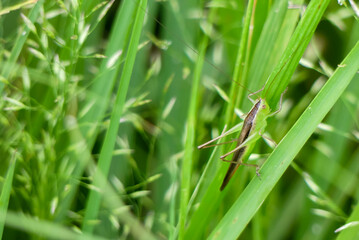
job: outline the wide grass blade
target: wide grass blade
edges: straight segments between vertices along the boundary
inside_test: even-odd
[[[359,171],[359,167],[356,163],[358,158],[357,151],[349,150],[353,143],[353,139],[349,137],[354,125],[358,126],[357,121],[358,118],[355,110],[358,106],[359,77],[357,74],[339,101],[335,105],[326,118],[325,122],[327,130],[320,130],[320,138],[314,141],[314,147],[318,150],[308,158],[303,166],[307,169],[310,169],[310,174],[316,182],[333,200],[341,209],[346,210],[347,196],[352,196],[355,191],[357,184],[357,176]],[[318,208],[331,211],[330,209],[308,199],[305,204],[300,217],[301,228],[306,230],[301,232],[299,236],[306,236],[309,238],[331,238],[335,237],[334,229],[338,228],[344,222],[337,222],[330,218],[325,218],[317,214],[312,214],[312,209]],[[357,22],[351,30],[350,36],[345,47],[345,51],[349,52],[355,44],[359,38],[359,23]],[[312,224],[317,224],[321,226],[320,230],[314,232],[309,229]],[[332,186],[340,190],[334,194],[331,190]],[[342,137],[344,132],[347,137]],[[316,195],[323,201],[327,201]],[[320,42],[314,41],[318,44],[318,46]],[[325,165],[325,171],[322,170]]]
[[[274,52],[274,47],[280,35],[281,31],[280,31],[285,17],[288,10],[288,1],[277,1],[272,7],[266,20],[264,26],[253,54],[253,59],[249,71],[248,76],[248,80],[246,80],[246,85],[248,89],[251,89],[251,91],[255,91],[263,86],[268,75],[266,75],[272,71],[267,68],[273,67],[276,62],[273,59],[275,54],[279,55],[278,51]],[[282,41],[282,46],[286,46],[286,43]],[[297,22],[296,18],[293,22]],[[249,103],[249,101],[244,101]]]
[[[263,98],[264,98],[272,109],[276,109],[281,93],[283,93],[287,86],[307,46],[313,35],[315,30],[327,7],[330,1],[328,0],[316,0],[310,2],[293,35],[291,38],[280,62],[269,77],[261,96]]]

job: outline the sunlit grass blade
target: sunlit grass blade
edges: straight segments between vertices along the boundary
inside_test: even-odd
[[[130,41],[122,74],[120,80],[119,88],[118,89],[115,102],[110,121],[110,124],[105,137],[101,150],[97,168],[93,180],[93,185],[97,188],[101,190],[104,184],[102,179],[108,175],[108,173],[112,158],[112,154],[115,144],[116,137],[118,132],[120,119],[124,106],[135,59],[136,57],[139,40],[142,30],[142,26],[145,13],[142,9],[145,9],[147,5],[147,0],[143,0],[140,2],[140,6],[137,10],[137,13],[133,27]],[[96,219],[102,198],[101,193],[96,190],[91,190],[86,206],[84,221],[82,228],[84,232],[92,232],[95,226],[90,221]]]
[[[285,17],[288,10],[288,1],[277,1],[272,7],[268,17],[265,23],[259,39],[254,52],[253,57],[246,82],[246,87],[252,91],[255,91],[263,87],[266,79],[271,70],[268,68],[273,67],[273,65],[277,62],[273,61],[275,55],[280,55],[280,51],[274,51],[274,47],[280,35],[280,31]],[[248,101],[243,101],[249,104],[244,104],[249,106],[250,102]],[[286,44],[282,42],[282,46]],[[296,20],[293,21],[297,22]]]
[[[264,164],[260,171],[261,178],[256,177],[251,181],[242,194],[223,218],[210,235],[210,239],[236,239],[241,233],[247,225],[285,171],[291,162],[314,131],[319,123],[320,123],[341,95],[359,69],[359,41],[343,61],[338,68],[295,124],[282,140]]]
[[[0,16],[3,15],[8,14],[13,11],[26,7],[31,4],[35,3],[38,0],[27,0],[29,1],[22,2],[9,7],[3,8],[0,10]]]
[[[265,85],[266,81],[282,57],[283,52],[287,49],[283,46],[287,46],[289,41],[293,34],[293,33],[297,26],[299,17],[300,17],[301,8],[291,9],[287,1],[278,1],[277,4],[272,7],[264,26],[254,52],[247,80],[248,84],[247,88],[253,91],[263,88]],[[251,108],[251,102],[247,100],[246,96],[243,97],[241,105],[244,110]],[[303,0],[297,0],[295,1],[291,1],[290,4],[295,4],[299,7],[303,2]]]
[[[317,0],[315,1],[311,1],[306,10],[290,40],[286,49],[280,62],[269,77],[261,96],[266,99],[271,109],[276,109],[277,104],[279,100],[281,94],[286,88],[307,46],[313,35],[315,30],[327,7],[329,3],[329,0]]]

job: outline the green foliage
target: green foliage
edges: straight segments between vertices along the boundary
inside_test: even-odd
[[[149,0],[39,1],[0,1],[0,62],[0,152],[1,156],[0,235],[7,239],[270,239],[356,239],[358,231],[358,158],[359,26],[353,1],[341,5],[330,0],[258,1],[159,1]],[[265,99],[273,112],[279,107],[279,98],[286,88],[282,111],[269,119],[265,135],[279,143],[273,150],[259,138],[246,161],[261,165],[259,178],[251,167],[240,166],[223,192],[219,190],[229,163],[220,161],[220,156],[234,148],[234,144],[219,145],[207,150],[198,150],[197,146],[219,135],[226,128],[233,128],[234,136],[219,139],[220,144],[233,139],[241,128],[240,117],[252,107],[247,94]]]

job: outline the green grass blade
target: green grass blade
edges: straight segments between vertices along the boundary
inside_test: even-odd
[[[340,227],[339,236],[335,239],[340,240],[345,240],[358,239],[359,237],[359,204],[357,204],[354,209],[353,209],[351,214],[347,220],[345,225]],[[359,151],[357,151],[355,155],[354,162],[358,159],[359,155]],[[350,179],[353,180],[354,185],[357,179]],[[352,189],[356,189],[357,185]],[[337,232],[338,228],[336,231]]]
[[[145,9],[147,5],[147,0],[140,1],[140,7],[138,8],[128,49],[123,71],[120,79],[120,83],[110,121],[110,125],[106,134],[99,158],[98,167],[95,174],[93,183],[98,189],[102,189],[103,183],[102,178],[107,176],[111,162],[113,149],[114,149],[116,137],[118,132],[120,119],[123,111],[126,97],[133,67],[137,51],[139,40],[142,30],[142,26],[145,13],[142,9]],[[101,201],[101,195],[98,191],[92,190],[90,193],[86,207],[84,220],[82,228],[84,232],[92,232],[95,227],[91,224],[91,220],[96,219]]]
[[[239,236],[262,204],[266,198],[302,147],[341,95],[359,69],[359,41],[343,61],[332,76],[321,90],[296,123],[282,140],[263,166],[260,171],[261,178],[255,177],[250,183],[228,212],[210,235],[210,239],[235,239]]]
[[[312,36],[330,1],[328,0],[316,0],[310,2],[303,17],[301,19],[296,29],[291,38],[280,62],[269,77],[261,96],[266,99],[271,109],[276,109],[281,94],[286,88],[310,40]]]
[[[133,25],[128,23],[133,21],[133,17],[136,13],[135,5],[130,1],[124,1],[114,21],[114,25],[112,28],[105,53],[108,58],[103,60],[101,63],[99,71],[95,77],[93,85],[86,95],[85,103],[84,103],[79,115],[78,124],[71,132],[71,141],[70,145],[75,145],[79,143],[86,144],[69,155],[72,160],[78,163],[72,174],[73,179],[79,179],[83,173],[87,164],[86,162],[89,157],[89,150],[93,146],[98,129],[98,125],[103,118],[110,100],[110,95],[118,72],[121,66],[121,56],[109,66],[108,62],[113,61],[115,54],[123,50],[128,43],[130,31],[132,26]],[[78,181],[71,181],[71,187],[66,197],[63,201],[60,201],[59,208],[56,215],[56,220],[60,221],[66,216],[67,211],[70,207],[77,190]],[[66,187],[67,182],[60,188],[61,189]],[[87,111],[83,110],[91,106]],[[78,127],[80,131],[76,131]],[[81,132],[83,136],[79,136]],[[87,141],[85,143],[81,141]]]
[[[229,126],[232,126],[235,119],[236,119],[236,115],[234,113],[234,109],[238,104],[239,100],[242,99],[243,94],[246,89],[242,87],[245,86],[245,80],[247,73],[249,67],[248,62],[250,51],[252,32],[250,31],[251,23],[255,9],[254,0],[249,0],[244,21],[244,24],[239,45],[235,66],[233,76],[234,81],[232,82],[230,92],[230,100],[225,113],[226,119],[225,123]]]
[[[2,239],[4,228],[5,219],[7,214],[9,201],[11,192],[13,179],[16,163],[16,150],[13,154],[13,158],[10,162],[10,164],[8,168],[4,184],[3,185],[0,198],[0,239]]]
[[[190,185],[191,173],[193,154],[195,147],[195,137],[197,117],[198,107],[198,97],[201,74],[203,67],[205,55],[205,51],[207,47],[208,43],[208,38],[205,34],[200,44],[199,55],[197,59],[193,77],[191,94],[186,127],[185,146],[184,151],[185,151],[182,165],[181,174],[181,192],[179,224],[179,239],[184,239],[186,218],[188,210],[187,208],[190,192]]]
[[[96,128],[98,123],[102,119],[110,101],[110,94],[116,81],[116,77],[122,65],[120,64],[123,58],[123,51],[128,43],[131,30],[133,25],[129,22],[133,22],[137,10],[136,5],[131,1],[124,1],[124,2],[115,19],[114,25],[112,28],[111,33],[105,53],[106,58],[101,63],[100,68],[96,76],[89,92],[86,96],[86,98],[79,121],[82,133],[88,140],[89,147],[93,145],[97,132]]]
[[[0,155],[3,161],[0,167],[0,233],[3,239],[85,239],[207,239],[214,229],[219,230],[218,223],[227,231],[217,236],[244,239],[354,239],[356,234],[359,171],[358,156],[359,73],[354,77],[345,91],[282,175],[289,162],[286,155],[292,157],[307,136],[312,132],[311,123],[303,124],[289,148],[288,135],[264,166],[263,164],[273,150],[254,134],[249,139],[244,161],[262,166],[262,179],[255,184],[255,168],[240,166],[222,193],[219,188],[230,163],[220,161],[220,157],[234,148],[234,141],[243,123],[241,119],[253,104],[247,99],[248,92],[261,90],[267,80],[266,90],[256,95],[272,102],[273,111],[278,108],[276,99],[290,82],[288,92],[284,95],[282,111],[269,120],[265,135],[277,142],[285,136],[306,109],[311,112],[310,121],[317,121],[321,109],[307,108],[343,59],[353,48],[359,38],[358,22],[349,8],[332,1],[322,14],[329,0],[213,1],[149,0],[147,6],[140,7],[141,0],[46,1],[40,0],[4,1],[0,2],[0,95],[6,95],[0,102]],[[145,15],[139,42],[132,47],[135,59],[128,88],[124,77],[119,82],[127,58],[136,17],[141,9]],[[199,150],[194,147],[224,132],[224,125],[229,129],[235,125],[237,131],[214,142],[215,147]],[[353,62],[338,71],[352,72],[350,64],[358,64],[352,55]],[[326,97],[337,98],[329,93]]]
[[[104,204],[109,211],[117,217],[122,223],[127,225],[130,229],[132,234],[135,238],[142,239],[156,239],[148,230],[143,227],[141,223],[130,211],[119,196],[117,191],[115,191],[111,185],[103,177],[103,181],[105,181],[105,186],[101,189],[103,193],[104,197]],[[71,122],[67,124],[74,124],[69,126],[72,130],[71,135],[71,142],[77,147],[72,151],[75,151],[74,156],[82,156],[82,159],[79,159],[81,165],[86,164],[86,166],[90,165],[90,169],[95,169],[95,164],[89,151],[87,147],[86,142],[81,133],[76,122],[69,121]],[[64,215],[70,211],[66,208],[73,200],[73,194],[67,193],[65,198],[60,201],[65,201],[66,205],[61,203],[57,209],[56,215],[57,217],[56,221],[60,222],[63,217],[59,219],[58,215]],[[71,184],[70,188],[74,193],[77,188],[77,181],[72,180],[69,184]],[[88,161],[89,158],[92,161]]]
[[[236,116],[234,114],[234,109],[241,95],[245,89],[238,87],[238,83],[243,85],[244,76],[246,69],[248,66],[244,64],[248,57],[247,47],[249,43],[250,39],[250,26],[254,5],[254,1],[249,1],[246,14],[245,21],[241,37],[241,40],[238,51],[233,77],[237,82],[232,82],[230,93],[230,100],[226,110],[226,116],[227,122],[233,122]],[[220,198],[219,190],[215,191],[212,189],[219,189],[220,183],[224,176],[225,170],[228,166],[221,165],[219,172],[213,180],[208,189],[204,195],[205,203],[200,205],[200,208],[196,211],[192,217],[185,234],[185,239],[199,239],[209,220],[211,215],[215,209],[214,206],[218,205]],[[210,205],[207,207],[205,206]]]
[[[275,63],[272,59],[275,45],[279,36],[281,28],[288,6],[288,1],[277,1],[271,9],[268,17],[267,18],[259,39],[253,54],[253,59],[249,70],[247,83],[246,84],[247,88],[253,91],[260,89],[264,84],[267,77],[268,65],[272,65]]]
[[[202,228],[197,226],[198,224],[205,225],[210,213],[215,210],[214,206],[219,202],[221,198],[218,192],[212,190],[217,188],[220,181],[219,179],[223,179],[227,166],[221,165],[219,170],[207,192],[202,203],[193,216],[189,225],[187,237],[191,236],[198,237],[199,232]],[[275,80],[275,84],[282,84],[284,77],[290,81],[289,74],[284,74],[285,70],[290,69],[290,76],[293,74],[299,61],[300,57],[303,53],[306,46],[300,45],[301,49],[295,48],[287,48],[276,69],[271,76],[270,80],[266,86],[266,87],[272,84],[272,80]],[[313,26],[309,27],[298,27],[304,24],[299,25],[295,32],[296,32],[297,36],[300,32],[302,37],[306,37],[306,44],[308,43],[310,38],[308,38],[312,33],[320,19],[317,14],[322,14],[326,7],[324,3],[321,8],[317,9],[317,5],[313,4],[308,7],[309,14],[307,12],[307,17],[300,21],[308,24],[307,19],[317,18],[317,22],[312,22]],[[248,61],[245,56],[244,49],[240,48],[238,55],[235,73],[234,76],[241,73],[241,77],[245,76],[247,70],[244,70],[243,64],[239,64],[237,62]],[[227,111],[232,111],[232,114],[226,114],[226,123],[230,124],[234,119],[233,109],[234,105],[229,104]],[[232,84],[231,95],[231,102],[238,102],[234,99],[232,94],[238,94],[238,85],[234,82],[235,88]],[[243,30],[241,44],[247,46],[247,42],[243,40],[249,33]],[[293,36],[288,46],[296,45],[294,46],[299,46],[296,40]],[[250,11],[246,13],[249,19],[252,13]],[[246,25],[249,29],[249,20],[245,21],[248,25]],[[294,53],[297,58],[292,58]],[[314,7],[318,12],[312,10]],[[277,76],[279,71],[281,76]],[[248,9],[251,10],[249,3]],[[280,97],[281,92],[277,93]],[[282,69],[284,65],[286,69]]]
[[[332,185],[341,190],[335,194],[328,194],[338,206],[344,210],[346,207],[347,197],[352,195],[357,183],[356,177],[358,174],[358,166],[356,165],[357,153],[352,155],[353,151],[348,150],[352,144],[352,140],[346,137],[342,137],[335,132],[350,133],[357,120],[354,109],[358,106],[357,102],[349,100],[352,96],[357,96],[359,91],[359,77],[358,75],[352,80],[350,85],[330,113],[326,118],[324,123],[335,131],[326,131],[321,134],[320,138],[315,141],[315,147],[319,150],[305,161],[305,169],[311,169],[311,175],[319,186],[327,193],[332,193],[331,189]],[[318,208],[327,210],[328,208],[308,199],[305,204],[301,216],[301,229],[305,229],[301,234],[310,238],[335,238],[334,229],[339,227],[332,218],[325,218],[317,214],[312,214],[311,209]],[[359,22],[351,29],[351,35],[345,45],[345,50],[349,52],[359,38]],[[312,232],[309,226],[316,224],[321,226],[320,231]],[[316,195],[323,201],[328,202],[320,196]],[[325,165],[325,171],[322,170]],[[321,148],[325,145],[325,149]]]

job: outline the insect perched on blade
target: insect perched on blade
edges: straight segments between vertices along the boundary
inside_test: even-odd
[[[266,125],[266,119],[269,114],[270,109],[266,102],[262,99],[259,99],[255,104],[246,117],[243,124],[242,130],[239,136],[237,143],[236,149],[239,149],[234,152],[231,163],[220,188],[221,192],[224,189],[235,172],[239,165],[243,164],[242,160],[245,152],[248,146],[242,146],[245,140],[247,140],[250,135],[258,131],[264,130]],[[262,129],[258,129],[255,127],[260,125]],[[226,157],[221,157],[222,160]],[[262,124],[257,124],[259,122]]]
[[[283,94],[286,92],[283,92],[281,96],[280,102],[280,106],[278,110],[270,114],[270,107],[264,99],[260,98],[256,101],[244,120],[243,124],[242,129],[239,136],[237,140],[236,148],[220,157],[224,161],[230,162],[231,163],[223,180],[222,184],[220,188],[221,192],[225,188],[235,172],[240,165],[251,166],[256,167],[256,172],[259,177],[259,166],[255,164],[244,163],[243,160],[246,154],[250,152],[254,146],[254,144],[262,134],[266,127],[266,119],[271,116],[277,113],[281,110],[281,105]],[[230,134],[232,130],[229,130],[218,137],[198,147],[200,149],[210,147],[214,145],[208,145],[208,144]],[[225,160],[225,157],[233,153],[232,159],[231,161]]]
[[[261,136],[261,135],[265,130],[267,124],[266,119],[281,110],[279,110],[272,113],[269,105],[266,100],[272,105],[273,104],[270,100],[274,101],[272,96],[267,98],[268,91],[280,72],[287,66],[289,61],[301,44],[299,44],[287,58],[285,61],[281,62],[282,66],[278,67],[280,69],[274,69],[273,74],[269,76],[265,92],[265,93],[255,101],[251,100],[254,104],[254,105],[245,118],[241,132],[238,138],[232,142],[236,142],[236,147],[231,151],[220,157],[224,161],[230,162],[229,168],[220,187],[221,192],[226,186],[237,169],[240,165],[253,166],[257,168],[257,175],[259,175],[259,167],[255,164],[250,164],[243,162],[250,155],[255,143]],[[167,27],[154,17],[154,19],[157,23],[189,49],[196,54],[199,55],[205,51],[205,44],[200,45],[204,47],[200,52],[187,43],[184,39],[171,29]],[[255,95],[264,89],[257,92],[253,92],[240,82],[236,81],[203,56],[203,60],[196,62],[201,62],[198,69],[202,68],[203,62],[207,63],[219,72],[224,77],[231,81],[235,82],[238,86],[243,88],[250,92],[250,95]],[[209,144],[233,132],[230,130],[218,137],[198,147],[198,149],[212,147]],[[231,154],[233,154],[232,159],[228,160],[224,159]],[[249,35],[249,30],[243,33]],[[280,103],[281,104],[283,94],[282,92]],[[243,35],[241,39],[245,39],[247,38]],[[197,73],[202,72],[199,69]],[[147,13],[146,9],[142,9]],[[241,66],[244,64],[237,64]]]

